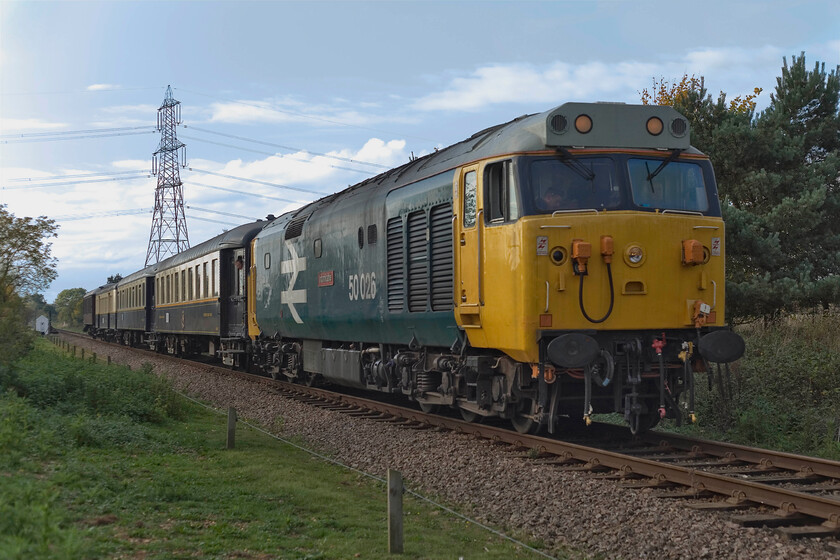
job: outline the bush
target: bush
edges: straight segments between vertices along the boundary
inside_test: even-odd
[[[840,423],[840,340],[836,335],[835,326],[840,318],[840,313],[836,312],[789,317],[771,324],[757,322],[739,328],[746,341],[747,352],[741,360],[732,366],[731,398],[723,398],[715,388],[709,395],[704,383],[699,383],[698,407],[701,419],[705,425],[724,432],[728,438],[749,445],[772,447],[788,451],[840,458],[840,444],[838,430]]]
[[[13,369],[0,376],[0,382],[5,387],[13,389],[19,396],[24,397],[35,407],[51,409],[60,414],[73,416],[77,415],[123,417],[134,422],[160,423],[166,420],[183,418],[184,401],[170,389],[168,382],[154,375],[148,365],[142,369],[133,371],[126,368],[87,363],[45,352],[33,352],[16,364]]]

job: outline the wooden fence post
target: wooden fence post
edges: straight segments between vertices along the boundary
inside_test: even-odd
[[[235,433],[237,417],[236,411],[234,407],[229,407],[228,410],[227,437],[227,442],[226,449],[233,449],[235,445]]]
[[[76,347],[77,346],[73,345],[72,350],[72,354],[75,359],[76,356]]]
[[[389,469],[387,478],[388,486],[388,496],[387,500],[388,518],[388,554],[399,554],[403,553],[403,502],[402,498],[403,490],[402,477],[400,472],[395,470]]]
[[[111,357],[109,354],[107,357],[107,365],[110,366],[111,364]]]
[[[92,363],[96,363],[97,359],[97,354],[95,351],[92,355]]]

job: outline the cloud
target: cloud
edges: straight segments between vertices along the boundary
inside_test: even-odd
[[[86,87],[86,91],[96,91],[113,90],[120,89],[120,85],[108,84],[92,84]]]
[[[629,61],[616,64],[598,62],[576,65],[563,62],[556,62],[542,67],[520,64],[503,65],[499,64],[478,68],[469,75],[455,78],[447,89],[421,98],[413,103],[414,108],[425,111],[447,110],[452,111],[476,111],[490,105],[505,103],[542,103],[576,99],[600,99],[629,88],[639,88],[645,79],[656,71],[655,64]]]
[[[364,102],[346,102],[347,106],[342,106],[345,100],[337,99],[335,105],[321,104],[306,104],[293,99],[284,98],[279,100],[238,100],[212,103],[209,108],[209,116],[206,121],[213,123],[255,124],[278,123],[299,123],[334,125],[365,126],[380,122],[397,123],[405,123],[416,122],[416,116],[392,115],[385,115],[378,112],[362,112],[358,108],[374,111],[379,108],[379,104]]]
[[[639,102],[639,90],[650,86],[651,78],[664,78],[669,81],[678,80],[683,74],[704,76],[710,92],[724,91],[731,97],[753,92],[753,87],[772,88],[782,63],[782,57],[804,51],[810,60],[823,59],[830,68],[837,63],[840,40],[789,51],[783,48],[767,45],[749,48],[737,47],[705,47],[651,61],[628,60],[616,62],[593,61],[575,64],[559,61],[539,66],[527,64],[494,64],[455,74],[442,89],[413,101],[413,108],[423,111],[478,111],[497,104],[557,103],[570,100]],[[759,99],[759,105],[769,100],[769,95]]]

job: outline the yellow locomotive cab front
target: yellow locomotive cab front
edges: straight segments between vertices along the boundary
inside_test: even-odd
[[[624,412],[634,431],[646,429],[665,416],[680,418],[678,401],[684,389],[689,395],[689,418],[693,418],[693,370],[704,368],[707,361],[731,362],[743,353],[743,341],[725,327],[724,229],[711,162],[688,144],[688,123],[671,108],[568,103],[545,116],[545,150],[488,159],[462,168],[454,178],[456,320],[473,347],[501,350],[510,360],[511,383],[519,387],[521,426],[526,430],[545,423],[551,429],[558,414],[576,415],[562,403],[583,402],[583,417],[588,423],[591,412]]]

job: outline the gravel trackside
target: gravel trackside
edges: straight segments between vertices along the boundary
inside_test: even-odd
[[[210,373],[204,368],[161,361],[91,340],[68,339],[69,343],[112,357],[112,361],[138,367],[147,361],[155,365],[155,371],[170,378],[177,389],[221,408],[233,406],[241,417],[254,420],[269,428],[281,426],[282,434],[298,436],[309,442],[312,448],[328,452],[339,461],[383,478],[389,468],[400,470],[409,488],[457,505],[463,513],[507,531],[534,536],[561,557],[565,552],[574,558],[671,559],[837,559],[836,539],[787,540],[766,529],[744,529],[729,520],[729,513],[696,512],[681,506],[679,501],[654,498],[649,490],[628,490],[585,473],[562,471],[550,466],[534,464],[505,452],[504,448],[463,435],[435,430],[412,430],[319,409],[273,394],[262,385]]]

